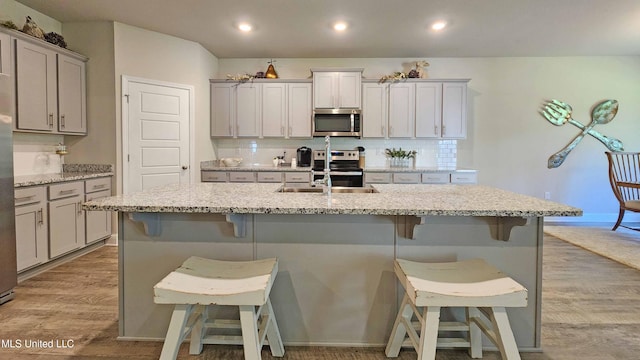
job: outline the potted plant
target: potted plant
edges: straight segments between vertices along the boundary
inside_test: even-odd
[[[389,149],[385,149],[385,154],[390,160],[390,167],[409,167],[410,162],[415,159],[416,153],[418,152],[414,150],[406,151],[401,148],[397,150],[395,148]]]

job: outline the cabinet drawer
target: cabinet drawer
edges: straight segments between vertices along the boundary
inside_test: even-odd
[[[110,190],[111,188],[111,178],[107,177],[103,178],[102,178],[87,180],[85,182],[85,193],[91,193],[101,191]]]
[[[252,172],[230,172],[229,175],[229,181],[232,182],[255,182],[255,174]]]
[[[449,183],[450,178],[450,174],[448,173],[423,173],[422,176],[422,183],[431,184],[440,184]]]
[[[258,182],[263,183],[268,183],[273,182],[275,183],[282,182],[282,175],[284,175],[280,172],[258,172],[257,175]]]
[[[15,206],[34,204],[45,201],[45,189],[43,186],[25,188],[15,189],[15,196],[14,194],[15,202]]]
[[[421,182],[421,174],[419,173],[394,173],[393,176],[393,182],[396,183],[412,184],[416,184]]]
[[[201,171],[201,181],[204,182],[226,182],[227,180],[227,173],[223,171]]]
[[[365,179],[365,183],[369,184],[372,183],[386,184],[391,182],[391,173],[365,173],[364,175]]]
[[[289,183],[290,182],[310,182],[310,174],[306,172],[286,172],[285,175],[285,181]]]
[[[47,188],[49,189],[48,199],[51,200],[66,198],[79,195],[84,194],[84,182],[82,181],[80,182],[73,182],[51,185]]]
[[[455,172],[451,174],[451,183],[456,184],[476,184],[477,182],[477,173],[475,172]]]

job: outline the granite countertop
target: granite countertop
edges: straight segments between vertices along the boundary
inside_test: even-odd
[[[399,215],[476,216],[534,217],[541,216],[582,216],[582,210],[570,206],[481,185],[434,185],[428,184],[406,185],[381,184],[373,186],[380,192],[372,194],[357,194],[333,193],[331,197],[320,193],[279,193],[275,191],[282,185],[270,183],[199,183],[188,185],[170,185],[128,195],[120,195],[87,202],[82,205],[84,210],[106,210],[128,212],[177,213],[302,214],[352,214]]]
[[[65,182],[76,181],[109,176],[114,176],[113,167],[112,165],[80,164],[63,164],[63,173],[55,173],[32,175],[14,176],[14,188],[43,185]]]

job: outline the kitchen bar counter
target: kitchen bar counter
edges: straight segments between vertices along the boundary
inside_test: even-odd
[[[203,183],[185,186],[167,186],[140,193],[113,197],[85,203],[84,210],[119,210],[119,338],[129,340],[159,340],[164,338],[173,306],[153,304],[153,286],[192,255],[225,260],[245,260],[275,257],[279,258],[279,271],[270,295],[285,345],[384,346],[390,333],[403,293],[394,276],[393,259],[400,258],[417,261],[454,261],[458,259],[483,258],[509,275],[528,289],[528,307],[507,309],[518,347],[522,351],[537,351],[541,349],[542,256],[543,216],[579,216],[581,209],[489,187],[473,185],[374,185],[381,193],[367,194],[333,193],[331,197],[317,193],[276,193],[280,184],[250,183],[245,184]],[[464,314],[455,310],[442,315],[445,320],[461,320]]]
[[[112,197],[84,204],[84,210],[106,210],[130,212],[188,213],[293,214],[427,215],[450,216],[581,216],[582,210],[561,204],[486,186],[476,185],[380,184],[373,186],[380,193],[366,194],[353,194],[333,193],[330,200],[326,195],[315,193],[278,193],[277,190],[282,184],[256,183],[239,184],[223,183],[200,183],[189,185],[171,185],[135,194]]]
[[[107,172],[70,172],[58,173],[18,176],[14,177],[14,187],[17,188],[32,186],[45,185],[64,182],[77,181],[110,176],[114,176],[114,173],[109,171]]]

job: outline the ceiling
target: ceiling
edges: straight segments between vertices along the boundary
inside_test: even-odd
[[[39,0],[16,0],[23,4],[62,22],[97,21],[114,21],[198,42],[218,58],[319,58],[464,57],[533,56],[640,55],[640,1],[635,0],[310,0]],[[349,28],[341,34],[333,30],[332,23],[339,20],[346,21]],[[444,20],[449,24],[444,30],[437,32],[429,28],[435,20]],[[247,21],[253,25],[254,31],[243,33],[237,29],[238,23]]]

